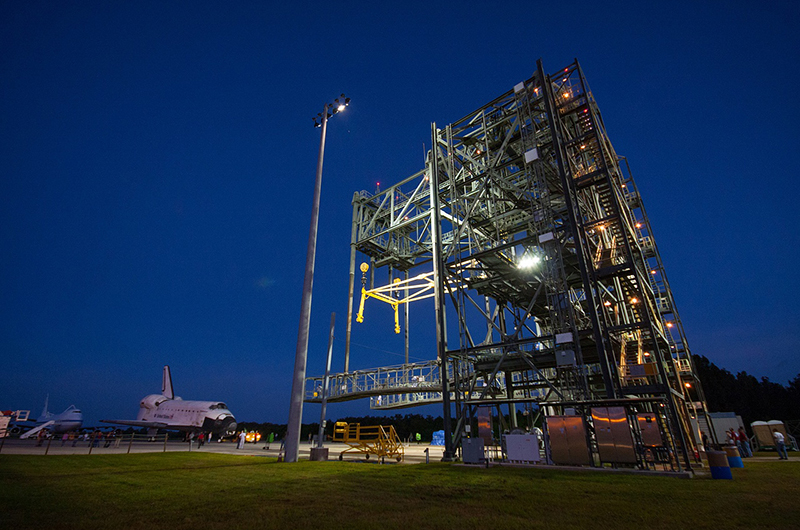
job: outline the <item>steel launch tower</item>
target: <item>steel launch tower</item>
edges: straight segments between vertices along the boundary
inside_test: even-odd
[[[370,397],[374,408],[390,408],[442,401],[445,421],[445,458],[455,456],[464,438],[476,435],[475,422],[481,406],[509,415],[507,429],[517,428],[517,408],[545,418],[554,444],[563,418],[580,423],[586,454],[564,463],[628,462],[629,456],[615,457],[603,426],[620,413],[635,447],[641,448],[649,424],[657,428],[663,455],[675,468],[690,467],[697,447],[697,427],[691,419],[705,420],[708,412],[683,328],[644,206],[626,160],[616,154],[578,61],[547,75],[540,60],[533,76],[459,120],[443,127],[432,124],[432,147],[422,170],[375,194],[359,193],[354,196],[345,372],[333,375],[328,402]],[[395,308],[396,332],[402,329],[399,310],[422,298],[433,298],[437,355],[427,363],[408,363],[399,366],[353,371],[348,367],[353,311],[360,321],[373,298]],[[365,256],[371,267],[362,266],[364,280],[360,306],[355,298],[357,254]],[[320,377],[306,380],[306,402],[319,401]],[[373,286],[375,270],[388,272],[383,286]],[[636,459],[641,465],[644,454],[636,448]]]

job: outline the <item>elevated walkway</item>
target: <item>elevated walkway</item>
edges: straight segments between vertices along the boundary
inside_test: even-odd
[[[427,394],[438,393],[441,401],[441,385],[439,363],[435,360],[417,363],[368,369],[330,375],[328,402],[340,402],[369,397],[377,398],[401,394]],[[305,403],[321,403],[323,383],[323,377],[308,377],[305,383]],[[423,404],[419,401],[413,404]]]
[[[370,397],[370,408],[377,410],[396,409],[438,403],[442,403],[442,390],[439,365],[436,359],[412,364],[383,367],[330,375],[328,403],[341,402]],[[547,389],[543,382],[528,382],[528,387],[522,388],[519,380],[515,380],[515,398],[526,399],[543,399],[547,393]],[[304,402],[309,403],[321,403],[322,399],[323,377],[307,377],[306,381]],[[485,389],[484,377],[477,377],[475,389],[470,396],[463,395],[462,399],[479,401]],[[506,383],[504,373],[497,373],[492,395],[505,395]],[[453,380],[452,365],[450,365],[448,377]],[[456,398],[451,391],[451,400]]]

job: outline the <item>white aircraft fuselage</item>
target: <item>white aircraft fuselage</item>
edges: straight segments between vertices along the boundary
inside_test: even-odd
[[[38,434],[42,431],[58,434],[72,431],[78,429],[82,426],[83,420],[82,412],[73,405],[69,407],[60,414],[53,414],[48,411],[49,394],[46,399],[42,414],[38,417],[34,425],[28,431],[21,435],[22,439],[28,438]],[[25,422],[19,422],[12,430],[17,430],[28,427]]]
[[[55,433],[63,433],[78,429],[82,426],[83,420],[82,412],[73,405],[72,405],[63,412],[57,415],[50,414],[44,415],[37,419],[37,422],[41,422],[45,423],[52,420],[54,422],[52,426],[47,428]]]

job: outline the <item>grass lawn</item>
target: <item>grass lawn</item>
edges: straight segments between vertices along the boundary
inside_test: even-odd
[[[163,453],[159,454],[68,456],[26,456],[0,455],[0,519],[3,528],[116,528],[127,530],[163,528],[201,530],[248,528],[312,529],[377,528],[411,530],[429,529],[586,528],[594,529],[707,528],[800,528],[800,463],[791,462],[746,462],[745,469],[734,469],[733,481],[624,475],[529,468],[470,468],[444,464],[382,465],[341,462],[281,464],[266,458],[202,453]]]

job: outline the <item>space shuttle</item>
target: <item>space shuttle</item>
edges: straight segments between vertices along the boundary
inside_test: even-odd
[[[174,395],[171,374],[169,366],[164,366],[162,378],[162,394],[153,394],[145,396],[140,402],[140,409],[136,420],[100,420],[101,422],[153,429],[166,429],[190,432],[210,432],[222,435],[235,432],[237,424],[235,419],[225,403],[217,401],[203,401],[185,400]]]

